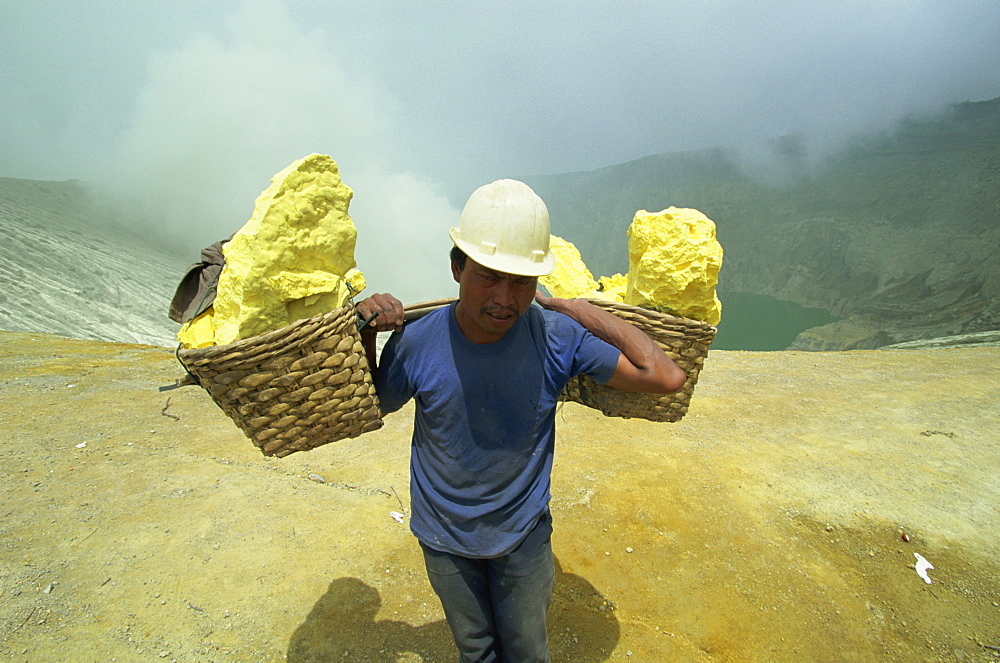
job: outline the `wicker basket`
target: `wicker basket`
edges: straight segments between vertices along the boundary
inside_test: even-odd
[[[355,309],[349,306],[307,319],[296,321],[281,329],[224,345],[198,349],[182,349],[177,353],[181,362],[220,407],[266,456],[284,456],[378,429],[382,422],[372,378],[357,329]]]
[[[600,411],[606,416],[628,418],[640,418],[658,422],[676,422],[686,414],[691,397],[710,345],[716,334],[716,328],[704,322],[682,318],[634,306],[597,299],[587,299],[593,304],[608,311],[643,331],[663,349],[688,376],[680,390],[672,394],[646,394],[623,391],[598,384],[588,377],[581,375],[573,378],[563,391],[561,400],[577,402]]]

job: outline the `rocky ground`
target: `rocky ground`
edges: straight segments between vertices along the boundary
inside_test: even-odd
[[[572,403],[561,409],[553,491],[554,547],[559,569],[549,624],[554,661],[949,661],[1000,660],[1000,564],[995,551],[999,527],[1000,347],[977,348],[827,353],[711,353],[687,418],[675,424],[614,420]],[[0,332],[0,501],[0,656],[15,661],[453,661],[453,652],[441,611],[427,583],[415,540],[390,512],[408,513],[407,464],[410,412],[391,415],[381,431],[281,459],[264,458],[197,386],[158,392],[181,373],[169,349],[75,340],[47,335]],[[917,577],[914,552],[930,560],[932,585]]]

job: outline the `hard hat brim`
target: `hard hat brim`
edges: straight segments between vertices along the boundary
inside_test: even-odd
[[[456,227],[451,229],[449,234],[454,244],[475,262],[496,271],[521,276],[541,277],[549,274],[553,271],[555,264],[555,257],[549,250],[539,262],[522,256],[515,256],[496,250],[491,252],[482,250],[481,246],[462,240],[459,236],[459,229]]]

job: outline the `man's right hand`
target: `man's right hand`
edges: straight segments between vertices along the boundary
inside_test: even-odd
[[[355,307],[357,311],[366,321],[373,315],[378,315],[364,331],[396,331],[402,328],[404,320],[404,306],[397,298],[387,293],[377,293],[357,303]]]

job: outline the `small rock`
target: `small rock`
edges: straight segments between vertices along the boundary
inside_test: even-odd
[[[633,552],[633,548],[631,547],[626,547],[625,551],[627,552],[625,553],[631,553]]]

